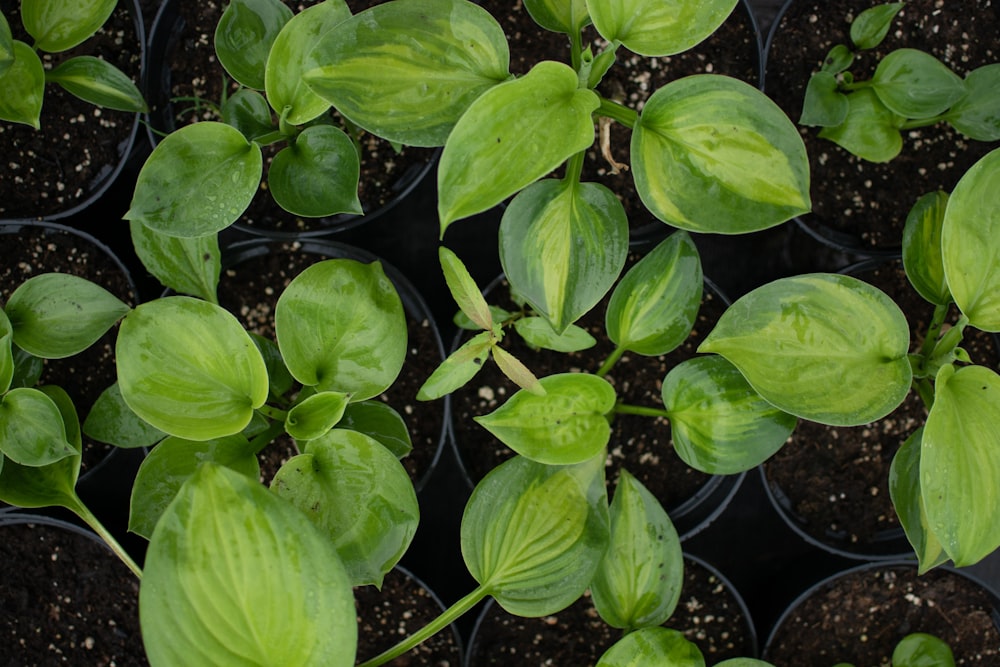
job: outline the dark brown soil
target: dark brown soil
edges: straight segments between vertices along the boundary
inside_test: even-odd
[[[54,83],[45,86],[40,131],[26,125],[0,121],[0,152],[3,156],[3,175],[0,179],[0,218],[40,218],[66,212],[86,201],[109,181],[113,173],[127,156],[137,121],[136,114],[100,108],[78,99]],[[141,46],[132,12],[133,2],[120,2],[105,26],[93,37],[74,49],[58,54],[43,54],[43,63],[48,69],[73,56],[94,55],[110,62],[129,75],[138,84],[140,76]],[[31,44],[34,40],[24,33],[20,16],[20,3],[10,0],[0,0],[0,9],[10,24],[14,37]]]
[[[136,666],[147,664],[140,635],[138,611],[138,580],[107,548],[95,539],[47,525],[18,524],[0,527],[0,559],[7,574],[0,578],[0,629],[4,633],[0,643],[0,663],[12,667],[47,666],[53,665]]]
[[[510,615],[494,602],[480,620],[469,648],[469,667],[483,667],[490,665],[529,667],[583,667],[596,664],[601,655],[621,637],[621,631],[608,626],[599,616],[588,593],[565,610],[552,615],[539,618],[523,618]],[[750,657],[755,653],[756,645],[750,619],[746,616],[737,594],[712,572],[695,561],[685,558],[685,578],[679,603],[674,613],[664,626],[680,631],[702,651],[709,666],[731,657]]]
[[[827,667],[840,661],[866,667],[888,666],[894,645],[909,633],[924,632],[937,636],[951,646],[958,666],[1000,664],[1000,631],[997,627],[997,601],[982,588],[954,572],[938,569],[917,577],[914,565],[895,565],[849,573],[824,586],[795,609],[775,631],[762,656],[777,667]]]
[[[997,144],[970,141],[944,124],[905,132],[902,154],[886,165],[859,160],[832,142],[817,137],[819,128],[799,127],[810,159],[813,213],[802,219],[823,233],[846,235],[845,242],[865,250],[899,248],[906,214],[921,195],[940,189],[950,192],[967,169]],[[851,68],[856,80],[869,80],[878,62],[889,51],[905,47],[931,52],[963,78],[971,69],[1000,60],[1000,17],[995,0],[971,0],[965,3],[947,3],[936,0],[915,0],[907,2],[882,45],[873,51],[864,52]],[[767,55],[765,90],[795,122],[800,116],[805,87],[811,73],[817,70],[831,47],[836,44],[849,44],[850,21],[858,12],[874,4],[868,0],[798,0],[790,5],[778,24]]]

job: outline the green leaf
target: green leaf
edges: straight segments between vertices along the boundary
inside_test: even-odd
[[[231,77],[241,84],[255,90],[265,90],[265,67],[274,42],[281,30],[293,17],[293,11],[278,0],[231,0],[219,21],[214,36],[215,50],[220,63]]]
[[[594,91],[579,88],[577,73],[567,65],[550,61],[542,61],[523,77],[494,86],[475,100],[457,123],[449,136],[440,160],[438,173],[439,209],[442,236],[449,225],[456,220],[487,210],[550,172],[570,157],[594,144],[595,132],[591,114],[600,104]]]
[[[662,387],[662,397],[670,419],[674,446],[682,460],[695,469],[712,474],[732,474],[751,469],[762,463],[782,447],[795,428],[797,418],[778,409],[763,399],[751,386],[735,366],[721,356],[695,357],[676,366],[667,374]]]
[[[493,358],[501,372],[509,379],[522,389],[539,396],[543,396],[546,392],[537,377],[518,359],[504,349],[494,345],[491,349]]]
[[[83,278],[71,274],[45,273],[29,278],[11,294],[5,309],[13,330],[14,342],[22,349],[38,357],[55,359],[68,357],[80,353],[99,339],[123,316],[130,311],[130,307],[102,287]]]
[[[156,524],[170,503],[176,496],[185,482],[192,477],[202,464],[208,462],[229,468],[254,481],[259,480],[260,472],[258,460],[245,436],[238,434],[222,438],[199,442],[169,437],[160,442],[142,461],[132,486],[128,530],[149,539],[153,534]]]
[[[831,48],[823,62],[821,71],[832,74],[839,74],[847,70],[853,63],[856,55],[846,45],[838,44]]]
[[[1000,245],[997,240],[1000,236],[1000,207],[996,206],[995,195],[1000,189],[1000,148],[989,153],[969,169],[953,190],[947,206],[942,234],[942,248],[945,274],[956,304],[976,328],[994,332],[1000,331]]]
[[[258,664],[342,667],[354,666],[357,627],[352,588],[332,544],[301,512],[254,481],[224,467],[206,464],[183,486],[156,526],[147,552],[139,599],[143,641],[151,667],[191,664],[218,665]],[[223,618],[225,631],[220,633],[218,620]]]
[[[213,303],[218,302],[217,291],[221,270],[221,256],[217,234],[211,233],[203,236],[185,237],[171,236],[152,229],[134,220],[129,222],[130,232],[134,250],[145,268],[162,284],[178,293],[192,295]]]
[[[613,292],[605,316],[605,323],[608,336],[617,346],[643,355],[654,356],[668,353],[685,341],[692,330],[701,302],[704,280],[698,251],[691,238],[686,232],[681,231],[673,234],[659,244],[626,273]]]
[[[504,211],[499,230],[500,261],[512,290],[518,293],[559,333],[596,305],[611,288],[624,266],[629,244],[628,222],[623,205],[611,191],[601,184],[547,179],[529,185],[517,195]]]
[[[52,53],[62,52],[80,44],[92,36],[103,26],[114,10],[118,0],[94,0],[86,2],[75,0],[21,0],[21,19],[27,32],[35,39],[35,48]]]
[[[0,450],[9,459],[24,466],[35,467],[45,466],[78,453],[66,438],[66,430],[58,407],[52,399],[40,390],[32,388],[15,388],[0,397]]]
[[[6,93],[0,97],[0,120],[26,124],[39,130],[45,82],[45,70],[38,56],[30,46],[18,40],[13,40],[14,62],[0,74],[0,86]]]
[[[15,362],[13,342],[13,330],[10,322],[4,311],[0,308],[0,396],[12,387],[11,386],[14,376],[15,366]]]
[[[934,305],[949,305],[952,300],[943,264],[941,237],[945,212],[949,197],[946,192],[938,191],[922,196],[908,214],[903,232],[902,249],[902,257],[907,278],[917,292],[925,299]]]
[[[493,328],[494,321],[492,311],[470,273],[457,255],[442,245],[439,249],[439,259],[446,282],[452,297],[463,313],[475,324],[480,328],[490,332]]]
[[[473,337],[445,359],[423,384],[417,393],[417,399],[424,401],[440,398],[463,386],[479,372],[487,360],[495,342],[492,332],[486,331]]]
[[[331,259],[314,264],[303,271],[291,282],[278,300],[275,311],[275,328],[278,345],[289,371],[303,385],[314,387],[319,391],[333,390],[349,393],[353,402],[379,395],[395,380],[405,359],[407,342],[405,316],[399,296],[378,262],[367,264],[347,259]]]
[[[648,627],[629,633],[619,640],[601,656],[596,667],[705,667],[705,660],[696,645],[686,639],[681,632],[663,627]]]
[[[358,195],[360,161],[358,151],[349,136],[341,129],[328,125],[316,125],[306,129],[274,157],[268,172],[268,185],[275,200],[285,210],[303,217],[322,217],[340,213],[363,214]]]
[[[935,400],[926,420],[920,454],[920,484],[930,529],[958,568],[975,563],[1000,547],[1000,525],[994,520],[1000,509],[1000,451],[997,447],[996,426],[1000,421],[1000,376],[989,368],[971,365],[958,370],[947,364],[938,371],[935,386]]]
[[[375,6],[340,24],[317,44],[314,59],[323,66],[305,72],[304,79],[313,90],[354,123],[376,135],[402,144],[416,146],[442,146],[455,124],[473,101],[495,85],[509,77],[509,50],[503,30],[485,9],[464,0],[397,0]]]
[[[461,523],[461,543],[463,558],[470,573],[509,613],[536,618],[559,611],[580,597],[592,579],[609,542],[609,518],[604,476],[604,456],[600,455],[574,466],[550,466],[515,457],[499,465],[479,482],[466,506]]]
[[[0,12],[0,77],[12,66],[15,60],[14,49],[14,43],[11,30],[7,19]]]
[[[476,421],[517,453],[537,462],[555,465],[579,463],[597,455],[607,444],[611,433],[607,415],[614,407],[616,396],[613,387],[601,377],[582,373],[562,373],[541,378],[540,382],[545,391],[544,396],[519,390],[504,404],[488,415],[474,417]]]
[[[229,96],[222,105],[221,110],[222,119],[227,124],[239,130],[248,141],[252,141],[272,132],[274,128],[274,123],[271,113],[271,109],[266,98],[259,92],[246,88],[241,88]]]
[[[814,72],[809,79],[805,93],[802,112],[799,121],[801,125],[812,126],[832,127],[842,124],[847,116],[849,108],[848,96],[839,91],[839,85],[836,75],[827,71]]]
[[[452,323],[458,328],[469,331],[476,331],[483,328],[477,324],[463,312],[460,311],[452,317]],[[492,322],[503,323],[513,318],[515,314],[498,306],[491,305],[487,307],[491,316]]]
[[[903,1],[896,3],[889,3],[870,7],[860,12],[851,24],[850,31],[850,37],[852,42],[857,48],[866,50],[875,48],[884,40],[891,26],[892,21],[904,5]]]
[[[379,442],[398,458],[408,455],[412,450],[412,444],[408,428],[401,415],[388,405],[376,400],[371,400],[348,404],[338,427],[358,432],[368,436]]]
[[[716,667],[775,667],[773,664],[765,661],[752,658],[737,657],[725,660],[716,664]]]
[[[563,33],[569,35],[577,33],[590,23],[590,18],[586,0],[526,0],[523,4],[534,21],[547,30]]]
[[[872,88],[886,107],[899,116],[912,119],[932,118],[943,113],[966,94],[965,86],[962,79],[934,56],[916,49],[902,48],[891,52],[880,61],[873,76]]]
[[[547,320],[541,317],[532,316],[518,319],[514,321],[514,327],[518,334],[532,347],[552,350],[560,352],[574,352],[588,349],[596,345],[596,339],[584,329],[575,325],[570,325],[561,334],[557,334]]]
[[[611,537],[609,547],[591,584],[594,604],[602,618],[613,627],[628,630],[662,624],[671,616],[679,600],[683,581],[683,556],[679,537],[666,512],[656,498],[624,468],[619,477],[610,510]]]
[[[902,139],[899,129],[905,119],[895,114],[884,105],[874,91],[866,88],[854,92],[848,96],[848,113],[843,123],[835,127],[827,127],[820,131],[818,136],[834,142],[851,153],[868,161],[878,163],[890,161],[898,155],[902,147]]]
[[[889,476],[889,489],[893,505],[908,540],[913,547],[918,559],[919,571],[922,574],[948,560],[939,541],[929,530],[920,483],[920,463],[923,428],[922,426],[906,439],[892,459]]]
[[[896,646],[892,655],[892,664],[896,667],[955,667],[955,661],[952,650],[947,643],[930,634],[917,632],[909,634],[902,639]]]
[[[686,51],[706,39],[721,26],[737,4],[737,0],[702,0],[698,2],[664,2],[660,0],[586,0],[596,30],[609,42],[620,42],[633,52],[647,56],[667,56]]]
[[[93,405],[83,424],[83,432],[89,437],[97,441],[112,444],[119,447],[128,448],[149,447],[161,441],[166,436],[164,432],[150,425],[137,416],[127,405],[116,382],[102,392]]]
[[[148,157],[139,174],[130,209],[123,217],[143,224],[166,235],[195,237],[216,233],[227,227],[245,211],[258,189],[262,173],[263,158],[259,146],[249,143],[239,130],[221,122],[200,122],[176,130],[161,141]]]
[[[137,306],[122,322],[116,345],[119,388],[127,404],[140,418],[168,434],[187,439],[202,441],[239,433],[250,421],[255,409],[262,406],[268,395],[267,371],[260,353],[237,319],[219,306],[189,297],[176,296],[163,298]]]
[[[718,353],[734,364],[763,398],[783,411],[810,420],[833,425],[862,425],[885,416],[901,403],[910,389],[911,369],[907,355],[909,347],[909,325],[898,307],[885,293],[853,277],[836,274],[808,274],[776,280],[748,293],[729,308],[697,351]]]
[[[671,225],[692,231],[734,234],[770,228],[810,209],[808,160],[798,131],[784,113],[757,89],[735,79],[714,75],[697,75],[680,79],[658,89],[645,104],[630,142],[635,185],[646,207],[656,216]]]
[[[325,434],[336,425],[341,419],[347,406],[350,396],[342,392],[324,391],[309,396],[291,408],[288,413],[285,422],[285,428],[289,435],[298,440],[312,440]]]
[[[43,360],[23,351],[15,345],[12,347],[14,367],[10,387],[33,387],[37,385],[44,369],[44,364]]]
[[[128,112],[147,112],[148,108],[138,88],[129,77],[115,66],[101,59],[90,56],[77,56],[64,61],[46,73],[46,81],[56,83],[75,96],[92,104],[111,109]]]
[[[958,131],[978,141],[1000,141],[1000,62],[980,67],[968,73],[965,80],[966,94],[954,104],[945,115],[945,119]]]
[[[268,375],[270,392],[274,396],[283,396],[293,388],[295,381],[285,365],[276,342],[251,331],[250,336],[260,352],[264,360]]]
[[[333,543],[353,585],[373,584],[380,588],[383,577],[402,557],[416,532],[419,514],[416,495],[408,474],[395,456],[375,440],[358,432],[336,429],[309,443],[307,453],[291,458],[275,475],[271,489],[299,508]]]
[[[311,89],[302,75],[328,62],[321,59],[324,53],[316,48],[327,34],[336,26],[351,17],[351,12],[344,0],[329,0],[305,9],[288,22],[277,37],[268,57],[265,78],[267,98],[277,113],[289,124],[298,125],[314,120],[330,108],[330,103]]]

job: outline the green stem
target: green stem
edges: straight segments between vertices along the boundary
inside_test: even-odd
[[[95,531],[119,558],[135,575],[138,579],[142,579],[142,570],[115,538],[83,503],[78,499],[77,506],[69,508],[81,518],[91,529]]]
[[[614,409],[615,414],[627,414],[652,417],[661,417],[669,419],[669,414],[665,409],[653,408],[641,406],[629,405],[631,404],[617,403]]]
[[[921,355],[925,360],[929,359],[937,344],[939,335],[949,308],[948,305],[936,305],[926,336],[921,347]]]
[[[840,82],[840,88],[845,91],[854,91],[867,88],[871,88],[875,83],[871,80],[866,80],[864,81],[855,81],[851,83],[847,83],[843,81]]]
[[[284,423],[288,413],[284,410],[265,404],[258,408],[257,409],[258,412],[274,420]]]
[[[914,380],[913,386],[922,400],[928,413],[933,405],[935,392],[931,382],[927,377],[919,380]]]
[[[580,183],[585,156],[586,151],[582,151],[575,154],[568,160],[566,168],[564,180],[576,184]]]
[[[596,374],[600,377],[604,378],[617,361],[621,358],[625,351],[625,348],[618,346],[606,359],[602,365],[598,370]]]
[[[409,651],[452,623],[490,594],[485,587],[480,586],[456,602],[428,625],[377,656],[359,664],[357,667],[377,667]]]
[[[931,126],[948,119],[946,115],[941,115],[922,119],[911,119],[902,123],[899,130],[908,130]]]
[[[284,421],[272,421],[267,428],[252,439],[249,444],[252,451],[255,455],[259,452],[281,434],[284,430]]]
[[[581,67],[582,62],[581,61],[583,48],[582,45],[582,34],[578,31],[574,31],[569,35],[571,43],[571,63],[574,70],[579,72]]]
[[[596,114],[610,118],[626,126],[633,130],[638,120],[638,113],[634,110],[620,103],[601,97],[600,104]]]
[[[256,143],[261,146],[265,146],[277,143],[288,139],[288,135],[278,130],[276,130],[258,137],[253,140]]]

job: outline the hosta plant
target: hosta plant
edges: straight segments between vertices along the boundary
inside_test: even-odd
[[[951,648],[942,640],[932,635],[925,633],[911,633],[902,638],[894,649],[892,656],[892,664],[896,667],[954,667],[956,663]],[[855,667],[849,663],[839,663],[833,667]]]

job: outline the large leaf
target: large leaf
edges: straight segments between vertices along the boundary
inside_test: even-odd
[[[485,10],[467,0],[396,0],[373,7],[342,23],[319,42],[313,57],[322,66],[305,73],[304,79],[311,88],[353,122],[378,136],[407,145],[424,146],[442,146],[455,124],[471,103],[487,90],[509,77],[509,50],[503,30]]]
[[[683,556],[679,537],[666,512],[656,498],[626,470],[621,470],[610,509],[611,535],[609,547],[591,584],[594,605],[603,619],[613,627],[629,630],[662,624],[670,617],[678,603],[684,578]]]
[[[997,203],[997,194],[1000,190],[1000,148],[980,159],[961,179],[953,191],[946,210],[942,238],[945,274],[955,302],[976,328],[994,332],[1000,331],[1000,238],[1000,207]]]
[[[71,456],[77,453],[66,437],[66,430],[57,404],[43,392],[34,388],[15,388],[0,397],[0,452],[11,460],[25,466],[38,467],[47,465]]]
[[[305,129],[274,157],[268,171],[268,186],[276,202],[287,211],[303,217],[320,217],[343,213],[359,214],[363,212],[358,196],[360,161],[358,151],[350,137],[340,129],[329,125],[317,125]]]
[[[238,433],[247,426],[256,408],[262,406],[268,395],[268,379],[265,364],[258,349],[236,318],[219,306],[189,297],[175,296],[160,299],[140,305],[123,320],[117,340],[116,350],[120,391],[129,407],[145,421],[168,434],[187,439],[202,441]]]
[[[276,474],[271,486],[272,490],[299,508],[333,543],[353,585],[381,585],[383,577],[402,557],[416,532],[419,512],[415,491],[406,470],[392,453],[375,440],[357,432],[337,429],[310,443],[306,452],[289,460]]]
[[[1000,141],[1000,62],[980,67],[970,72],[965,79],[966,94],[951,107],[945,117],[954,128],[973,139],[981,141]]]
[[[909,48],[900,48],[891,52],[880,61],[872,80],[872,88],[884,105],[897,115],[912,119],[932,118],[943,113],[965,94],[965,85],[961,78],[935,57],[923,51]]]
[[[612,192],[601,184],[547,179],[530,185],[519,193],[504,211],[499,231],[500,261],[512,290],[522,297],[560,333],[599,302],[617,279],[625,262],[629,243],[628,221],[622,204]]]
[[[134,250],[145,268],[165,286],[179,293],[195,296],[217,304],[217,289],[221,271],[221,256],[217,233],[193,237],[171,236],[154,230],[139,222],[129,221],[130,232]]]
[[[906,439],[892,459],[889,476],[889,489],[893,505],[904,531],[918,558],[919,572],[923,573],[944,562],[948,559],[940,543],[929,529],[920,482],[920,464],[923,428],[921,427]]]
[[[93,0],[86,2],[75,0],[21,0],[21,19],[27,32],[35,39],[35,48],[52,53],[61,52],[76,46],[91,37],[107,21],[117,4],[117,0]]]
[[[586,0],[525,0],[524,5],[532,18],[545,29],[570,35],[577,33],[590,23],[590,18]]]
[[[945,211],[949,198],[946,192],[938,191],[922,196],[908,214],[903,231],[902,248],[902,257],[907,278],[917,292],[926,300],[937,305],[949,305],[952,300],[950,291],[944,270],[941,240]]]
[[[848,96],[848,113],[843,123],[835,127],[827,127],[820,131],[819,136],[834,142],[851,153],[868,161],[878,163],[890,161],[898,155],[902,147],[902,139],[899,130],[905,120],[888,109],[871,89],[861,89]]]
[[[57,83],[72,94],[89,103],[111,109],[128,112],[147,112],[148,108],[139,90],[131,78],[107,61],[91,56],[77,56],[64,61],[46,74],[46,81]]]
[[[775,104],[754,87],[734,79],[715,75],[696,75],[677,80],[657,90],[644,106],[631,140],[632,167],[637,190],[649,211],[668,224],[692,231],[734,234],[760,230],[776,225],[809,210],[809,170],[804,145],[794,125]]]
[[[293,17],[292,10],[279,0],[231,0],[218,22],[214,37],[215,50],[220,63],[231,77],[244,86],[258,90],[265,90],[265,68],[272,45],[282,29]]]
[[[12,48],[14,58],[13,63],[0,73],[0,85],[6,93],[0,97],[0,120],[27,124],[36,129],[40,129],[40,117],[44,95],[45,71],[40,59],[31,46],[14,39]]]
[[[592,145],[594,141],[594,126],[591,114],[600,104],[594,91],[580,88],[576,72],[567,65],[550,61],[543,61],[534,66],[524,77],[495,86],[478,98],[460,119],[449,136],[441,157],[438,174],[439,212],[442,234],[453,221],[487,210],[553,170],[568,158]]]
[[[654,356],[668,353],[680,345],[691,333],[701,302],[703,287],[703,274],[698,251],[691,238],[686,232],[681,231],[673,234],[659,244],[626,273],[613,292],[605,316],[607,335],[617,346],[643,355]]]
[[[761,397],[750,385],[737,368],[724,358],[712,355],[690,359],[671,369],[663,382],[662,397],[670,419],[674,446],[682,460],[694,468],[712,474],[731,474],[751,469],[762,463],[782,447],[795,428],[797,418],[776,408]]]
[[[11,294],[5,309],[13,329],[14,341],[20,348],[38,357],[55,359],[68,357],[81,352],[98,340],[123,316],[130,310],[129,306],[102,287],[83,278],[71,274],[43,273],[28,279]]]
[[[406,355],[406,323],[401,301],[393,285],[378,262],[367,264],[347,259],[331,259],[314,264],[298,275],[282,293],[275,308],[275,327],[278,344],[289,371],[301,383],[321,391],[331,390],[349,393],[353,402],[379,395],[396,379]]]
[[[126,404],[116,382],[101,393],[93,405],[82,426],[84,433],[92,439],[124,448],[150,447],[163,439],[167,434],[142,420]]]
[[[575,466],[551,466],[516,457],[498,466],[481,480],[467,503],[461,526],[462,554],[470,573],[508,612],[521,616],[536,617],[554,613],[571,604],[586,590],[608,545],[609,537],[609,517],[604,475],[604,456],[599,455]]]
[[[705,667],[705,660],[697,646],[685,638],[684,634],[676,630],[660,627],[648,627],[627,634],[604,653],[599,660],[596,667]]]
[[[702,0],[695,2],[679,0],[586,0],[594,24],[600,34],[610,42],[620,42],[636,53],[647,56],[664,56],[676,54],[689,49],[710,36],[725,20],[737,4],[737,0]]]
[[[607,444],[611,433],[607,416],[614,407],[616,396],[613,388],[604,378],[584,373],[564,373],[541,378],[540,382],[546,393],[541,395],[523,390],[519,391],[492,413],[474,418],[478,423],[516,452],[534,461],[553,465],[579,463],[597,455]]]
[[[259,146],[249,143],[239,130],[227,124],[216,122],[201,122],[186,126],[170,134],[159,143],[147,159],[139,174],[130,208],[124,218],[141,223],[168,236],[202,236],[218,232],[232,224],[247,208],[258,189],[262,173],[263,159]]]
[[[352,588],[332,544],[298,509],[237,472],[207,463],[183,486],[156,526],[147,552],[139,602],[143,641],[151,667],[170,667],[178,665],[283,665],[345,667],[354,665],[357,628]]]
[[[308,86],[303,74],[327,62],[320,59],[325,53],[316,49],[326,34],[343,21],[351,17],[351,12],[344,0],[328,0],[302,11],[284,26],[274,43],[267,61],[265,77],[267,99],[274,109],[288,124],[299,125],[317,118],[330,107],[330,103],[321,97]]]
[[[729,308],[698,350],[718,353],[734,364],[759,394],[781,410],[806,419],[832,425],[861,425],[885,416],[901,403],[910,389],[911,370],[907,355],[909,347],[909,327],[903,314],[890,298],[877,289],[853,277],[834,274],[809,274],[776,280],[748,293]]]
[[[969,366],[956,371],[952,365],[945,365],[937,373],[934,403],[929,412],[924,430],[920,455],[920,485],[929,527],[955,565],[960,567],[978,562],[1000,546],[1000,525],[996,520],[1000,507],[1000,430],[1000,375],[982,366]]]

